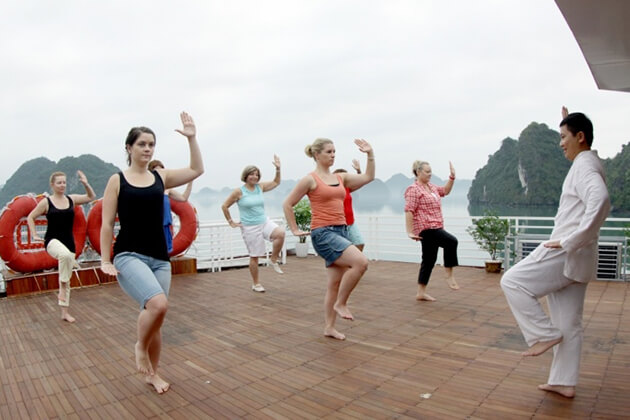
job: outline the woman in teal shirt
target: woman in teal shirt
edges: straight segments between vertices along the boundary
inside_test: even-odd
[[[263,193],[275,188],[281,183],[280,162],[278,157],[274,155],[275,176],[273,180],[268,182],[260,182],[260,169],[252,164],[244,168],[240,179],[245,183],[241,187],[234,190],[222,205],[224,215],[231,228],[240,227],[250,257],[249,268],[253,281],[252,290],[256,292],[265,292],[264,286],[260,285],[258,271],[259,257],[266,257],[266,251],[265,240],[272,242],[273,246],[268,264],[279,274],[283,274],[278,261],[285,237],[285,231],[265,215]],[[239,206],[240,222],[235,222],[230,215],[229,209],[235,202]]]

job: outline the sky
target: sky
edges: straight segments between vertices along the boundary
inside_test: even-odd
[[[158,0],[92,2],[67,0],[53,1],[3,2],[0,11],[0,186],[26,161],[43,156],[56,161],[64,157],[91,153],[122,168],[126,167],[124,141],[131,126],[150,126],[157,134],[156,157],[172,168],[188,165],[187,141],[173,130],[180,127],[179,112],[185,110],[195,118],[206,170],[192,189],[238,187],[241,170],[250,163],[260,167],[263,179],[273,177],[272,155],[281,157],[284,178],[299,179],[315,167],[303,149],[319,136],[333,139],[336,149],[336,167],[349,168],[354,157],[366,162],[352,141],[362,137],[372,143],[376,158],[377,177],[385,181],[398,172],[411,177],[411,163],[417,159],[430,161],[435,175],[446,178],[451,160],[460,178],[472,179],[506,137],[516,138],[532,120],[557,129],[561,106],[590,115],[595,127],[594,147],[603,158],[613,157],[630,138],[625,128],[630,110],[630,94],[598,90],[578,45],[554,0],[405,1],[301,0],[232,1],[192,0],[181,2]]]

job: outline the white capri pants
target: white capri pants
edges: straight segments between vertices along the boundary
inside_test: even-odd
[[[587,284],[574,281],[563,275],[566,256],[566,251],[559,249],[549,249],[540,259],[530,255],[510,269],[502,276],[501,285],[510,307],[528,345],[531,346],[540,341],[548,341],[563,337],[563,342],[553,347],[553,359],[547,384],[554,385],[575,386],[578,381],[583,335],[582,320],[584,301]],[[549,315],[548,317],[538,299],[547,296]]]
[[[68,307],[70,300],[70,284],[69,284],[73,269],[78,266],[75,259],[75,254],[69,250],[62,242],[56,239],[52,239],[47,245],[46,250],[49,255],[58,260],[58,274],[60,283],[65,283],[68,285],[65,289],[65,301],[58,300],[58,305]]]
[[[247,225],[241,226],[241,232],[250,257],[263,257],[267,255],[265,241],[271,241],[271,236],[273,232],[278,226],[277,224],[269,219],[267,219],[265,223],[257,225]]]

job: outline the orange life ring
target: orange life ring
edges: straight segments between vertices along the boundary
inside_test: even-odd
[[[31,242],[31,237],[26,218],[44,196],[22,195],[14,198],[5,208],[0,216],[0,256],[5,262],[8,267],[15,271],[25,273],[39,271],[57,267],[57,261],[46,252],[43,242]],[[75,206],[73,233],[75,244],[75,256],[78,257],[82,253],[86,238],[86,219],[81,206]],[[42,217],[35,221],[36,225],[46,225],[46,218]]]
[[[180,222],[180,228],[173,238],[173,248],[168,256],[176,256],[186,251],[191,245],[196,238],[198,230],[198,220],[195,208],[188,202],[181,202],[169,198],[171,209],[179,218]],[[88,215],[87,224],[87,235],[93,248],[100,254],[101,250],[100,233],[102,222],[102,199],[95,202]]]
[[[100,237],[102,222],[102,198],[94,202],[88,214],[87,223],[87,235],[91,245],[94,249],[100,256],[101,252],[101,244]],[[113,238],[111,247],[110,256],[113,256],[113,246],[116,238]]]
[[[187,201],[183,202],[174,200],[169,198],[172,212],[176,214],[179,218],[180,224],[179,222],[180,227],[173,239],[173,246],[172,250],[168,255],[172,257],[184,253],[193,243],[197,236],[199,226],[196,209]]]

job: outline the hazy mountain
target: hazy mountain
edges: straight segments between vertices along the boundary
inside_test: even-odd
[[[622,146],[622,151],[611,159],[605,159],[604,164],[606,171],[608,189],[611,197],[611,202],[614,210],[620,217],[629,215],[630,211],[630,187],[625,189],[625,186],[630,186],[630,142]]]
[[[471,205],[483,203],[493,205],[504,205],[509,204],[524,205],[557,205],[561,190],[562,183],[571,164],[564,156],[562,150],[558,145],[559,133],[550,129],[544,124],[531,123],[521,134],[518,140],[508,138],[504,139],[499,150],[494,154],[489,156],[488,163],[477,171],[468,194],[469,201]]]
[[[507,206],[521,206],[525,205],[540,206],[557,206],[561,192],[562,184],[572,163],[565,158],[559,144],[559,133],[543,124],[533,122],[521,132],[518,140],[507,138],[503,140],[498,151],[489,156],[487,164],[478,170],[468,193],[469,209],[483,207],[501,208]],[[623,146],[621,152],[614,157],[603,161],[607,176],[607,182],[615,214],[620,215],[630,212],[630,190],[624,189],[625,185],[630,185],[630,143]]]
[[[83,171],[98,197],[102,196],[109,177],[120,170],[115,166],[102,160],[94,155],[87,154],[76,157],[64,157],[57,163],[44,157],[36,158],[23,163],[7,181],[0,190],[0,204],[5,205],[16,196],[28,193],[40,194],[44,192],[50,193],[49,179],[52,172],[61,171],[67,175],[67,193],[71,194],[75,193],[82,194],[86,191],[79,182],[76,173],[79,169]]]
[[[377,178],[360,189],[352,193],[354,206],[363,210],[378,209],[386,205],[395,208],[404,206],[404,190],[414,182],[414,178],[405,176],[397,173],[385,182]],[[204,188],[192,195],[195,202],[207,206],[223,202],[233,190],[243,184],[237,184],[233,187],[217,190]],[[275,189],[265,194],[267,202],[282,202],[296,185],[297,180],[285,180]],[[472,181],[457,179],[448,199],[466,200],[466,195]],[[439,177],[433,176],[431,182],[437,185],[443,185],[446,183]]]

